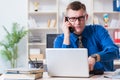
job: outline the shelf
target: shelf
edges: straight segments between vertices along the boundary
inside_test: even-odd
[[[37,46],[36,45],[40,46],[38,45],[41,45],[45,46],[47,44],[45,43],[33,42],[34,43],[29,43],[27,44],[32,46],[33,45]]]
[[[105,12],[101,11],[93,11],[93,14],[103,14],[107,13],[112,14],[119,14],[120,12],[119,12],[115,11],[117,12],[113,11],[103,11]]]
[[[112,30],[116,29],[120,29],[120,27],[105,27],[106,29],[110,30],[114,29]]]
[[[33,11],[37,9],[38,11],[45,10],[57,10],[57,0],[30,0],[28,1],[29,7],[28,11],[29,9],[29,11]],[[35,4],[36,2],[36,6]]]
[[[56,33],[54,34],[58,33],[62,33],[61,28],[60,28],[62,25],[64,15],[65,11],[65,8],[68,3],[69,2],[70,2],[70,0],[67,2],[68,1],[60,0],[28,0],[28,20],[30,21],[28,27],[29,25],[28,29],[30,32],[29,36],[28,37],[28,38],[32,36],[31,35],[34,37],[38,36],[39,37],[41,41],[40,42],[36,42],[30,43],[28,40],[28,49],[33,48],[40,48],[41,52],[41,53],[45,54],[46,44],[46,34],[53,33],[51,34]],[[89,4],[87,0],[83,0],[84,3],[89,5],[85,5],[88,7],[90,7],[91,8],[87,10],[88,14],[90,14],[90,18],[89,16],[90,21],[87,21],[91,23],[92,23],[95,16],[98,17],[99,23],[102,25],[104,25],[103,16],[103,14],[108,13],[109,15],[109,23],[108,23],[109,25],[112,19],[120,20],[120,12],[114,11],[111,9],[113,8],[111,3],[112,3],[113,0],[94,0],[90,1],[90,3]],[[108,27],[106,28],[110,34],[110,35],[113,39],[114,34],[113,33],[115,29],[120,29],[120,27],[114,27],[115,25],[111,26],[113,27]],[[32,4],[36,1],[38,1],[40,6],[39,5],[38,11],[35,12],[34,9],[34,5]],[[50,20],[55,20],[55,24],[56,24],[53,28],[53,26],[48,27],[48,25],[50,22]],[[114,44],[120,45],[120,43],[116,43]],[[34,57],[37,55],[32,55],[30,56]],[[32,23],[33,21],[33,25]],[[37,56],[39,56],[38,54]],[[94,6],[91,6],[92,5]],[[106,7],[107,6],[109,7]],[[29,53],[29,50],[28,51]]]
[[[42,27],[33,27],[29,28],[31,27],[27,28],[31,31],[32,30],[56,30],[56,27],[54,28]]]
[[[32,28],[43,29],[56,28],[58,23],[57,20],[58,22],[57,17],[57,13],[53,14],[46,14],[42,13],[44,14],[38,13],[32,13],[30,14],[32,15],[28,14],[29,15],[28,19],[29,17],[28,24],[29,28]]]
[[[36,11],[32,12],[29,12],[29,15],[33,15],[46,14],[57,14],[57,11],[51,11],[47,10],[49,11],[42,11],[34,12]]]
[[[93,0],[93,12],[99,11],[106,12],[112,12],[113,10],[113,0]]]
[[[92,5],[94,6],[92,6],[93,10],[92,9],[93,13],[92,11],[93,15],[93,23],[97,22],[95,23],[98,24],[99,22],[99,24],[104,26],[105,24],[105,20],[104,22],[106,16],[104,16],[104,14],[108,14],[108,20],[107,24],[108,24],[109,27],[103,27],[107,30],[108,30],[109,33],[113,41],[114,41],[115,35],[115,30],[120,30],[120,21],[119,23],[120,19],[120,12],[118,11],[113,11],[113,0],[108,0],[110,1],[106,0],[93,0],[92,4],[93,3]],[[114,43],[120,47],[120,43],[118,43],[114,42]],[[117,34],[118,40],[119,38]]]

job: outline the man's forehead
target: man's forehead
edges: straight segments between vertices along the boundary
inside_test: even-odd
[[[86,13],[83,9],[77,10],[75,10],[69,9],[66,14],[68,16],[82,16],[86,14]]]

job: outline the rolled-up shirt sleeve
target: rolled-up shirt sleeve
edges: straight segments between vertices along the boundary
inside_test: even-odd
[[[57,37],[56,37],[54,41],[54,46],[52,47],[57,48],[70,48],[70,45],[63,44],[63,36],[62,35]]]

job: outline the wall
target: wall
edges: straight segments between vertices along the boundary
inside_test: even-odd
[[[1,27],[0,31],[1,35],[0,36],[0,40],[2,40],[4,38],[5,34],[5,33],[2,27],[3,25],[6,26],[10,31],[13,22],[17,22],[18,23],[22,26],[28,27],[27,26],[27,0],[1,0],[0,3],[0,29]],[[19,53],[20,59],[17,60],[19,60],[18,63],[19,61],[18,66],[21,67],[25,67],[26,65],[26,61],[27,63],[26,59],[27,55],[27,47],[26,45],[27,41],[25,37],[19,44]],[[0,73],[4,71],[5,68],[9,67],[8,62],[4,62],[4,61],[1,57],[0,55]]]

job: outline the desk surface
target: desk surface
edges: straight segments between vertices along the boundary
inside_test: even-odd
[[[95,75],[89,78],[68,78],[54,77],[49,77],[47,73],[48,72],[44,72],[43,74],[43,78],[39,79],[36,80],[120,80],[120,79],[116,79],[104,78],[105,75],[113,75],[113,72],[106,72],[102,75]],[[2,76],[1,75],[0,80],[4,80],[4,77]]]
[[[43,72],[43,78],[41,79],[37,79],[40,80],[120,80],[120,79],[116,79],[104,78],[105,75],[112,75],[114,73],[112,72],[106,72],[102,75],[95,75],[89,78],[65,78],[53,77],[49,77],[46,71],[44,74]]]

